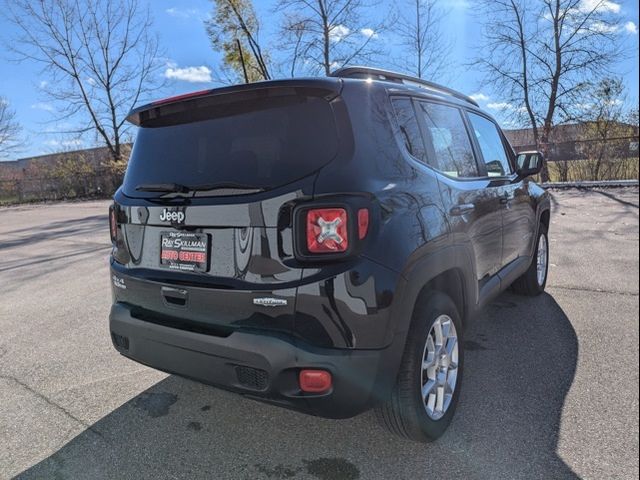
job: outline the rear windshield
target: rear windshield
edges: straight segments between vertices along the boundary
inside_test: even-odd
[[[330,161],[337,154],[338,138],[331,105],[324,98],[296,95],[249,100],[188,112],[186,124],[184,113],[176,120],[168,119],[157,126],[139,128],[123,184],[123,194],[134,197],[153,197],[160,193],[140,191],[140,185],[167,184],[178,184],[187,186],[218,185],[222,188],[233,186],[264,190],[289,183],[310,174]]]

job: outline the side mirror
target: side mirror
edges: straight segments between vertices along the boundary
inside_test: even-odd
[[[540,172],[543,166],[544,158],[541,152],[537,151],[531,151],[527,152],[522,152],[518,154],[516,162],[516,173],[520,179],[536,175]]]

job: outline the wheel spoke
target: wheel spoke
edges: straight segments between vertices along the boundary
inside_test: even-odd
[[[449,337],[449,333],[451,329],[451,321],[447,320],[441,322],[443,339],[443,344],[446,343],[446,339]]]
[[[436,402],[436,406],[435,408],[437,412],[443,412],[444,406],[444,386],[441,386],[436,389],[437,395]]]
[[[442,325],[441,321],[437,320],[436,321],[432,327],[434,332],[435,338],[435,345],[438,350],[443,347],[443,332]]]
[[[431,393],[428,397],[426,404],[427,411],[432,413],[432,415],[435,411],[436,401],[436,395],[435,393]]]
[[[423,385],[422,390],[422,398],[426,400],[428,395],[431,393],[435,385],[436,385],[436,381],[434,380],[429,379],[426,384]]]
[[[450,360],[452,359],[452,356],[454,352],[454,350],[458,350],[456,349],[457,341],[457,337],[450,337],[447,339],[446,348],[446,353]]]

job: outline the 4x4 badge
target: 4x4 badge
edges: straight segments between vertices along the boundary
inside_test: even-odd
[[[282,306],[286,306],[289,302],[285,299],[281,299],[269,297],[264,297],[262,298],[253,298],[253,304],[255,305],[271,307]]]

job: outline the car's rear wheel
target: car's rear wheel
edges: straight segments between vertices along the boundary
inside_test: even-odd
[[[397,379],[390,399],[375,410],[381,424],[396,435],[420,442],[426,442],[436,439],[443,434],[450,423],[454,414],[459,395],[463,365],[462,328],[460,317],[456,307],[449,297],[439,292],[432,292],[419,301],[414,311],[411,326]]]
[[[546,286],[549,263],[549,253],[548,230],[545,224],[540,224],[535,252],[529,269],[519,278],[513,283],[512,287],[515,293],[531,296],[535,296],[541,294],[544,290]]]

